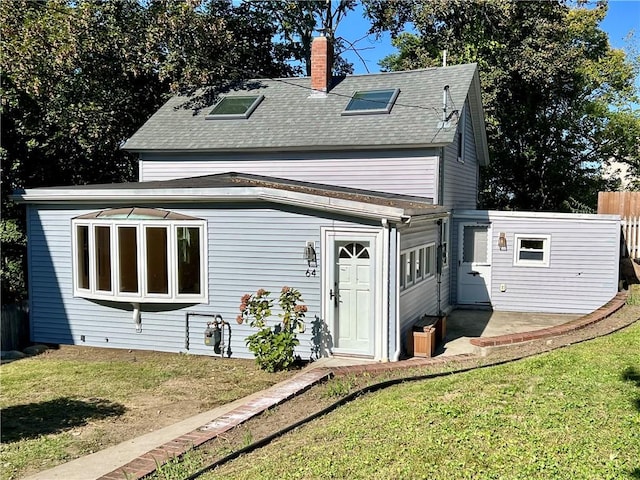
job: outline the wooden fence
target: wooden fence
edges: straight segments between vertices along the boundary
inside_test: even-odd
[[[598,197],[598,205],[597,214],[618,214],[623,218],[627,217],[640,216],[640,192],[622,191],[624,192],[599,192]]]
[[[633,259],[640,259],[640,192],[622,191],[624,192],[599,192],[597,214],[618,214],[621,218],[622,233],[625,250],[621,252],[621,256]]]
[[[1,351],[20,350],[29,345],[29,310],[26,302],[22,304],[16,304],[2,305],[1,310]]]
[[[630,217],[623,218],[621,223],[624,242],[626,247],[626,251],[622,252],[622,256],[631,258],[632,259],[640,259],[640,216]]]

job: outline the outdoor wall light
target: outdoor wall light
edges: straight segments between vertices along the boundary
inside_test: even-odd
[[[506,235],[504,232],[500,232],[498,240],[498,244],[499,250],[507,250],[507,242]]]
[[[313,241],[308,241],[304,249],[304,253],[303,257],[307,262],[309,267],[313,267],[313,268],[317,267],[317,257],[314,244],[315,245]]]

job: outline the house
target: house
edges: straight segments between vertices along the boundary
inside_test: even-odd
[[[296,351],[304,358],[326,355],[359,356],[383,361],[400,359],[406,333],[420,316],[441,314],[458,305],[489,306],[517,311],[589,312],[616,295],[619,218],[611,216],[577,216],[476,211],[479,169],[489,161],[478,71],[475,64],[402,72],[332,78],[329,67],[330,47],[322,36],[313,43],[312,77],[252,80],[240,88],[222,93],[215,103],[199,110],[187,108],[188,98],[178,96],[168,101],[123,147],[139,155],[139,183],[41,188],[15,193],[14,198],[27,205],[31,337],[37,342],[148,349],[214,355],[213,349],[203,341],[208,321],[229,321],[222,353],[251,358],[244,341],[252,328],[234,323],[241,296],[261,288],[275,292],[285,285],[300,289],[308,309],[308,327]]]

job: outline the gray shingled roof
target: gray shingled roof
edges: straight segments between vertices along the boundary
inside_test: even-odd
[[[210,107],[195,112],[188,108],[181,108],[189,98],[177,96],[171,99],[142,126],[124,145],[125,149],[135,151],[219,151],[244,150],[289,150],[403,147],[447,144],[453,141],[456,118],[449,129],[437,128],[442,116],[442,98],[445,85],[450,87],[450,107],[461,109],[469,94],[475,131],[477,120],[483,121],[480,130],[484,136],[484,122],[480,100],[479,83],[476,64],[400,72],[347,76],[336,80],[326,98],[311,96],[310,78],[265,79],[251,81],[257,85],[250,93],[264,95],[264,100],[248,119],[206,120]],[[354,91],[399,88],[400,93],[390,114],[341,116]],[[225,95],[247,95],[247,90],[237,90]]]

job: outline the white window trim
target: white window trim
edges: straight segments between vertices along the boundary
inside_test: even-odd
[[[400,287],[400,291],[403,292],[410,290],[414,287],[434,278],[435,278],[437,268],[436,264],[437,260],[437,250],[435,242],[427,243],[408,249],[400,251],[400,259],[401,269]],[[413,273],[411,282],[407,282],[406,275],[406,265],[407,259],[410,259],[413,253],[413,262],[409,267]],[[417,261],[419,258],[421,250],[425,251],[423,257],[425,261],[421,275],[418,275]],[[423,269],[428,263],[431,269],[428,272]],[[429,262],[426,261],[428,256],[430,257]],[[428,253],[431,247],[431,254]]]
[[[207,223],[203,220],[142,220],[72,219],[72,259],[73,293],[75,297],[133,303],[208,303],[208,262]],[[178,269],[178,258],[173,253],[177,251],[177,231],[179,227],[198,228],[200,247],[200,276],[201,294],[181,294],[177,293],[178,283],[177,275]],[[168,294],[147,294],[146,265],[146,227],[167,227]],[[120,273],[119,250],[117,232],[119,227],[136,227],[138,272],[138,293],[119,291],[120,286],[119,277]],[[110,226],[111,284],[111,292],[96,290],[97,280],[95,269],[95,226]],[[78,226],[88,226],[89,262],[89,289],[79,288],[79,272],[77,230]]]
[[[450,245],[450,226],[448,218],[443,218],[440,227],[440,242],[444,247],[442,253],[442,270],[446,269],[449,265]]]
[[[458,131],[456,137],[457,141],[456,150],[457,161],[462,164],[466,163],[465,162],[465,152],[466,114],[466,103],[460,113],[460,120],[458,124]]]
[[[549,267],[550,261],[550,253],[551,235],[531,234],[514,234],[514,266],[537,267]],[[523,260],[519,258],[520,251],[522,250],[521,245],[522,240],[543,240],[543,247],[542,251],[543,255],[543,260]]]

